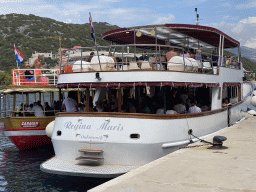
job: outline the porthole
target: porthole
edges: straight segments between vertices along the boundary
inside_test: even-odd
[[[57,136],[61,136],[62,132],[58,130],[57,132]]]
[[[137,133],[132,133],[134,134],[130,134],[130,138],[133,139],[139,139],[140,137],[141,136]]]

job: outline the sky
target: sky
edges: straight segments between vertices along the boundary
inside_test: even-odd
[[[196,17],[195,7],[197,10],[197,14],[199,14],[199,24],[216,28],[222,31],[240,42],[242,46],[246,46],[252,48],[256,48],[256,0],[180,0],[176,1],[172,0],[103,0],[79,0],[75,1],[61,0],[0,0],[0,15],[4,15],[12,13],[23,14],[27,15],[32,14],[37,16],[50,18],[59,21],[67,23],[81,24],[88,23],[89,16],[89,12],[91,12],[93,22],[104,22],[121,27],[127,27],[145,25],[171,23],[194,24]]]

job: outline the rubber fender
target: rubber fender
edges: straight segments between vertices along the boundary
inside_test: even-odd
[[[53,130],[55,122],[55,121],[56,120],[52,121],[46,126],[45,132],[46,130],[46,134],[50,139],[52,136]]]

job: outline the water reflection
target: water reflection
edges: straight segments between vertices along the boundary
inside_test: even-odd
[[[106,179],[95,179],[80,177],[76,177],[57,175],[45,173],[40,170],[40,164],[46,160],[54,156],[54,152],[52,148],[40,149],[34,149],[26,151],[20,151],[10,142],[8,138],[4,137],[0,131],[0,191],[65,191],[86,191],[109,180]]]

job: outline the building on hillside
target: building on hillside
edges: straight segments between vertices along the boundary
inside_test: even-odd
[[[36,50],[35,53],[32,53],[32,57],[30,58],[29,59],[29,65],[32,66],[34,62],[38,57],[40,55],[43,57],[48,57],[52,59],[56,59],[57,57],[58,56],[52,53],[53,52],[49,53],[38,53]]]

